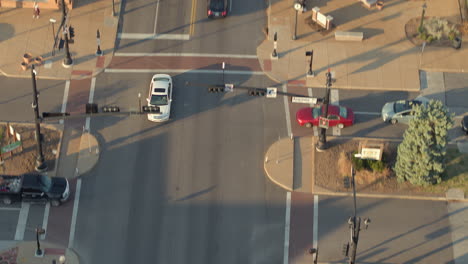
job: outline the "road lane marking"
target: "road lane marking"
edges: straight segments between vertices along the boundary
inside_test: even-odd
[[[66,111],[67,104],[69,92],[70,85],[70,81],[68,79],[65,83],[65,86],[63,99],[62,104],[61,113],[65,113]],[[59,121],[60,124],[63,124],[65,120],[61,119]]]
[[[376,115],[378,116],[382,114],[378,112],[354,112],[355,114],[360,115]]]
[[[160,1],[158,0],[156,5],[155,18],[154,30],[153,32],[155,36],[156,34],[157,23],[158,17],[159,5]]]
[[[75,193],[75,195],[73,209],[71,222],[69,239],[68,246],[68,248],[73,248],[74,239],[76,223],[77,216],[78,210],[79,200],[81,188],[81,179],[78,179],[77,182]]]
[[[43,240],[46,238],[47,231],[48,220],[50,211],[50,203],[46,203],[44,211],[44,213],[42,225],[42,229],[47,230],[42,235],[41,233],[40,239]]]
[[[14,207],[0,207],[0,210],[9,211],[20,211],[21,209],[22,208]]]
[[[316,249],[318,248],[318,204],[319,200],[318,195],[314,195],[314,207],[313,226],[313,248]],[[315,260],[315,255],[314,258]]]
[[[177,40],[189,40],[191,35],[187,34],[158,34],[138,33],[119,33],[118,36],[119,39],[156,39]]]
[[[202,53],[128,53],[116,52],[118,53],[114,53],[114,58],[115,56],[126,57],[136,57],[140,56],[142,57],[161,56],[174,57],[172,56],[183,57],[204,57],[225,58],[232,58],[253,59],[258,59],[257,55],[253,55],[233,54],[224,54]]]
[[[27,222],[30,206],[30,204],[25,202],[22,202],[18,220],[17,228],[16,229],[15,236],[14,240],[23,240]]]
[[[283,260],[283,264],[287,264],[289,259],[289,246],[290,226],[290,217],[291,197],[291,193],[287,191],[286,202],[285,222],[285,234],[284,247]]]
[[[107,73],[153,73],[156,71],[162,73],[181,73],[212,74],[223,74],[223,70],[206,70],[184,69],[112,69],[106,68],[105,71]],[[225,69],[224,74],[241,75],[264,75],[264,72],[260,71],[230,71],[226,70]]]
[[[89,95],[88,103],[93,103],[95,88],[96,79],[94,76],[91,80],[90,90]],[[90,117],[86,117],[85,124],[85,130],[90,131]]]
[[[192,36],[194,35],[194,29],[195,25],[196,13],[197,0],[192,0],[192,8],[191,13],[190,24],[189,35]]]
[[[289,109],[288,96],[283,96],[284,102],[285,111],[286,115],[286,121],[288,137],[292,137],[293,136],[291,130],[291,126],[290,113]],[[285,93],[287,93],[287,85],[285,82],[282,86],[282,91]]]

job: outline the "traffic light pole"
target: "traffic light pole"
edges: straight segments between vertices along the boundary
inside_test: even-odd
[[[321,117],[325,119],[327,118],[328,114],[328,108],[330,93],[331,81],[331,77],[330,68],[326,74],[327,79],[326,82],[326,92],[325,96],[323,100],[323,109]],[[326,128],[322,127],[320,129],[319,136],[319,140],[316,146],[316,150],[318,151],[322,151],[326,150],[327,146],[326,145],[327,142],[326,137]]]
[[[42,139],[40,129],[40,120],[38,101],[38,94],[36,86],[36,72],[33,64],[31,67],[31,72],[33,92],[33,101],[32,108],[34,109],[35,119],[35,124],[36,132],[35,130],[37,152],[36,163],[36,165],[35,170],[39,172],[43,172],[47,170],[47,165],[44,160],[43,152],[42,147]]]

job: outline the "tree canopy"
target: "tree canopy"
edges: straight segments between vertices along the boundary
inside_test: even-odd
[[[440,183],[442,180],[442,174],[446,168],[445,163],[446,149],[448,138],[448,131],[453,125],[453,114],[449,113],[448,109],[443,105],[441,101],[434,100],[430,100],[426,105],[422,104],[413,107],[415,118],[410,121],[408,129],[404,132],[404,138],[402,142],[398,147],[397,160],[394,168],[397,178],[400,182],[407,181],[415,185],[428,185]]]

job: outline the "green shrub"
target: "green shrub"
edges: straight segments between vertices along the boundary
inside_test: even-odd
[[[361,169],[366,169],[366,165],[364,160],[361,159],[354,156],[354,154],[356,154],[359,152],[355,151],[352,153],[351,160],[352,164],[355,170],[358,171],[363,170]]]
[[[430,43],[436,38],[434,36],[430,35],[429,35],[426,40],[429,44]]]
[[[372,160],[368,160],[367,162],[370,168],[373,172],[381,172],[385,169],[385,165],[384,161]]]

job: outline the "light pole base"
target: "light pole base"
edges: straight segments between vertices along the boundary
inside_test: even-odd
[[[103,56],[103,52],[99,50],[97,51],[96,51],[95,55],[98,56]]]
[[[42,173],[46,171],[47,171],[48,167],[46,163],[47,162],[37,160],[36,163],[35,170],[40,173]]]
[[[314,72],[310,71],[307,73],[307,77],[311,77],[312,78],[316,76]]]
[[[272,53],[270,56],[270,58],[273,60],[278,60],[278,58],[279,58],[277,54],[276,55],[275,57]]]
[[[39,257],[40,258],[44,257],[44,251],[39,249],[38,248],[35,252],[35,257]]]
[[[63,62],[62,61],[62,66],[66,68],[70,68],[73,64],[73,60],[70,58],[71,59],[65,58]]]
[[[295,36],[294,34],[292,37],[292,40],[296,40],[297,38],[296,34]]]
[[[319,141],[316,145],[316,150],[319,152],[323,152],[327,150],[327,148],[326,143],[321,142]]]

